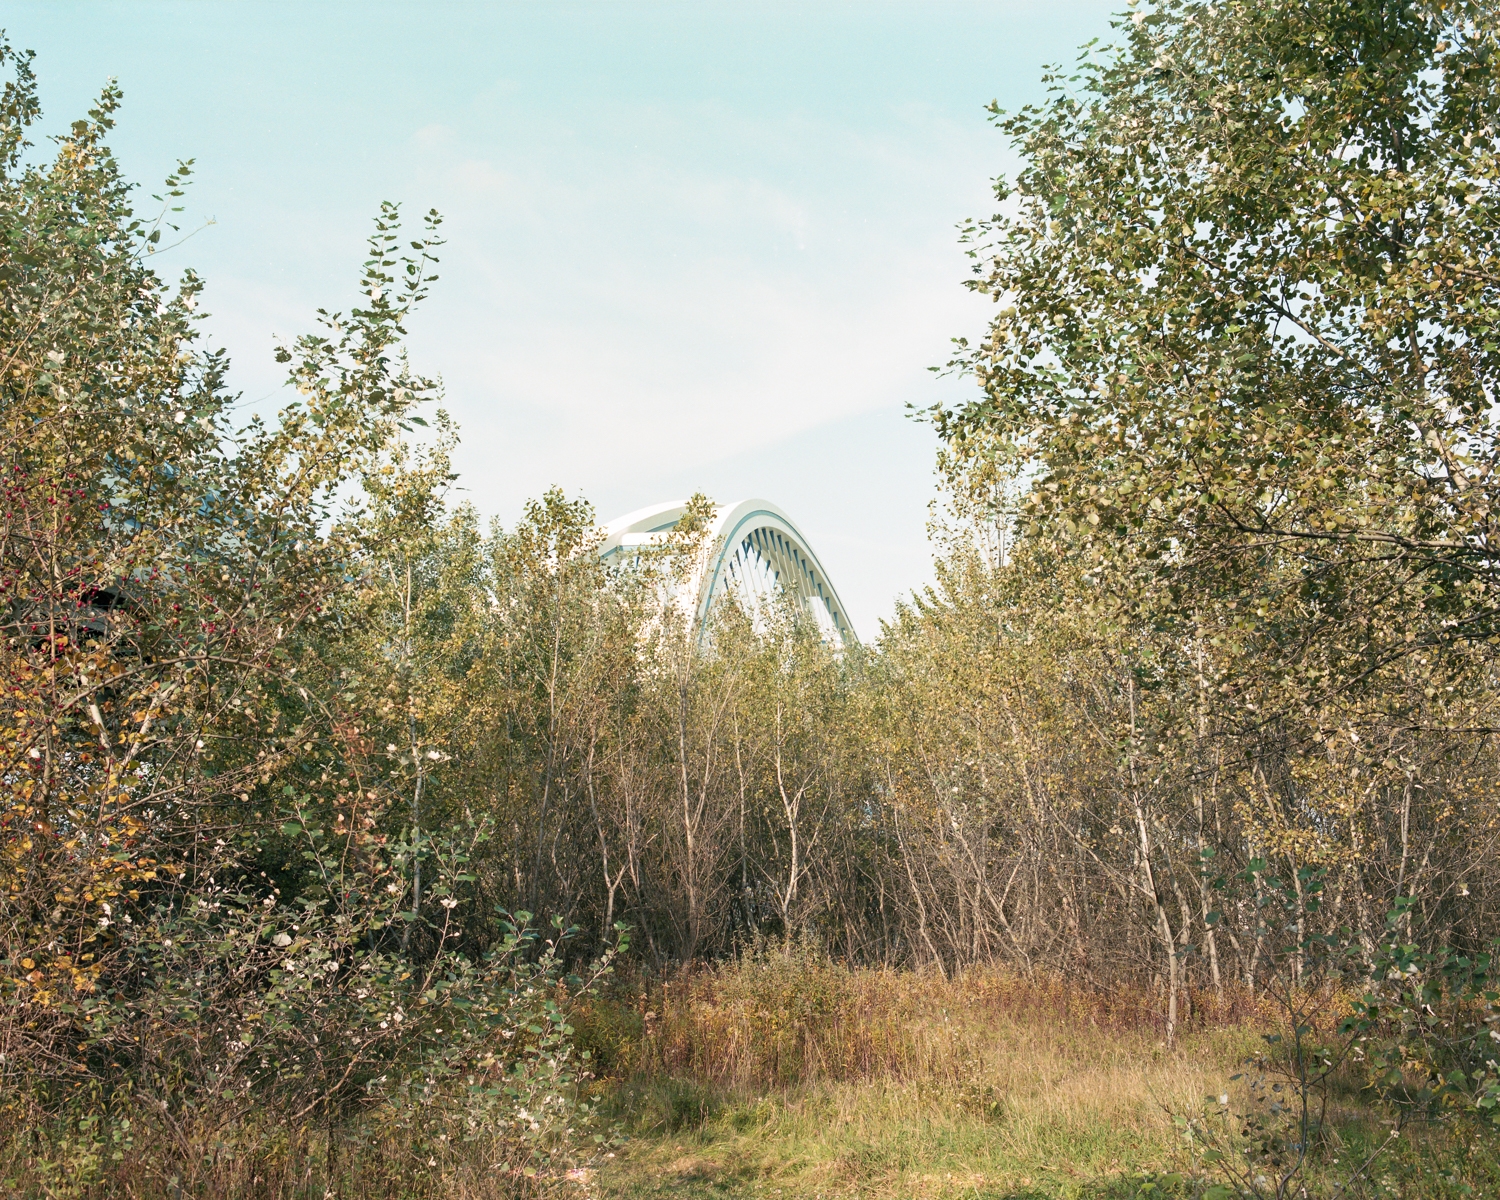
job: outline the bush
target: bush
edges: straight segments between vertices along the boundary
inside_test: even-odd
[[[542,938],[525,912],[501,917],[502,938],[481,954],[464,953],[458,942],[463,866],[487,830],[475,825],[465,840],[434,838],[424,844],[434,908],[444,919],[427,930],[423,955],[402,954],[399,932],[413,922],[388,882],[400,875],[400,853],[366,866],[357,846],[332,847],[323,831],[288,822],[326,888],[303,889],[293,905],[240,881],[161,898],[122,932],[119,956],[139,971],[140,984],[129,993],[98,994],[70,1007],[79,1040],[71,1078],[36,1071],[12,1076],[7,1111],[11,1189],[49,1194],[159,1188],[215,1191],[227,1173],[338,1178],[340,1147],[379,1155],[381,1176],[395,1189],[436,1181],[477,1154],[491,1172],[525,1181],[559,1174],[590,1146],[597,1113],[585,1089],[594,1072],[589,1051],[576,1047],[568,1012],[610,971],[623,939],[579,975],[567,974],[561,955],[569,929]],[[24,1020],[37,1004],[11,996],[12,1020]],[[217,865],[220,879],[234,874],[230,859]]]

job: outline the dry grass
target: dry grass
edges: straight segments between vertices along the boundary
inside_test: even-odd
[[[1055,976],[1026,976],[998,967],[975,969],[948,979],[934,973],[846,968],[802,946],[774,946],[738,961],[684,975],[657,986],[642,997],[642,1035],[635,1064],[638,1070],[688,1077],[723,1086],[764,1087],[846,1080],[935,1080],[962,1083],[984,1051],[990,1031],[1006,1027],[1054,1031],[1046,1037],[1059,1044],[1123,1038],[1133,1046],[1164,1043],[1159,996],[1125,987],[1094,991]],[[1253,998],[1234,994],[1220,1000],[1201,996],[1185,1033],[1240,1027],[1273,1017],[1269,1008]]]
[[[1194,1021],[1171,1050],[1164,1043],[1155,995],[1119,990],[1097,994],[1060,981],[987,968],[951,978],[900,972],[849,970],[801,947],[772,950],[637,992],[630,1011],[613,1012],[614,1108],[633,1140],[586,1189],[599,1196],[972,1198],[1137,1197],[1144,1182],[1193,1167],[1173,1116],[1200,1112],[1206,1096],[1223,1092],[1244,1058],[1262,1045],[1258,1034],[1276,1023],[1273,1009],[1241,994],[1212,1007],[1200,996]],[[1427,1190],[1436,1169],[1459,1152],[1433,1133],[1402,1144],[1395,1195],[1458,1195],[1462,1190]],[[1361,1113],[1349,1110],[1341,1132],[1354,1152],[1370,1136]],[[1168,1185],[1162,1194],[1194,1195],[1193,1185]],[[1420,1191],[1402,1181],[1425,1179]]]

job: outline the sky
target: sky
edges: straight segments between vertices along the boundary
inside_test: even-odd
[[[701,490],[721,502],[767,498],[791,514],[825,565],[861,636],[873,637],[898,598],[932,577],[926,526],[935,489],[933,432],[906,411],[965,399],[973,383],[931,372],[950,357],[950,339],[983,331],[987,303],[961,286],[970,269],[955,227],[994,208],[990,182],[1017,162],[984,110],[993,99],[1009,110],[1041,99],[1044,64],[1073,61],[1083,42],[1110,39],[1111,2],[1064,0],[669,3],[217,2],[7,3],[2,18],[12,45],[35,50],[47,132],[63,131],[111,76],[126,96],[112,145],[145,205],[178,159],[196,159],[186,228],[213,222],[157,262],[163,274],[191,266],[208,280],[206,341],[232,354],[231,382],[249,410],[273,411],[284,398],[273,344],[312,329],[315,309],[351,306],[370,223],[382,200],[398,201],[413,224],[431,207],[445,216],[439,283],[409,327],[413,366],[440,378],[463,438],[456,460],[463,497],[508,526],[549,486],[589,498],[601,520]]]

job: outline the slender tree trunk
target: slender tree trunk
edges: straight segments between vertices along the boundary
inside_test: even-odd
[[[1157,884],[1153,864],[1153,846],[1136,770],[1137,722],[1134,676],[1128,682],[1130,731],[1129,782],[1131,801],[1139,838],[1139,849],[1143,891],[1150,900],[1155,912],[1157,931],[1166,961],[1166,978],[1168,993],[1168,1006],[1166,1026],[1166,1043],[1169,1048],[1174,1047],[1178,1018],[1179,986],[1179,957],[1168,914]]]

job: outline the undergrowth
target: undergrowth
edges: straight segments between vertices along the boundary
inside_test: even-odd
[[[576,1101],[606,1138],[594,1155],[538,1170],[499,1142],[465,1136],[461,1111],[444,1112],[440,1096],[421,1123],[394,1123],[375,1110],[296,1125],[260,1111],[227,1123],[214,1096],[187,1098],[163,1111],[114,1105],[109,1122],[82,1117],[40,1126],[15,1109],[4,1115],[0,1175],[14,1194],[141,1197],[225,1196],[288,1199],[372,1196],[488,1200],[517,1196],[666,1197],[1078,1198],[1172,1197],[1220,1200],[1182,1118],[1246,1084],[1229,1081],[1248,1057],[1279,1052],[1261,1036],[1275,1023],[1274,1006],[1244,993],[1196,997],[1193,1018],[1169,1047],[1149,991],[1089,989],[1059,978],[990,967],[951,976],[848,967],[808,944],[762,944],[736,960],[658,979],[616,978],[605,991],[570,998],[567,1023],[571,1054],[592,1065],[594,1077],[580,1079]],[[1352,1068],[1334,1079],[1328,1121],[1300,1196],[1449,1197],[1500,1195],[1500,1159],[1493,1145],[1442,1125],[1407,1124],[1396,1139]],[[1339,1192],[1340,1166],[1364,1158],[1383,1145],[1378,1168],[1353,1191]],[[167,1168],[172,1162],[195,1164],[191,1176]]]

